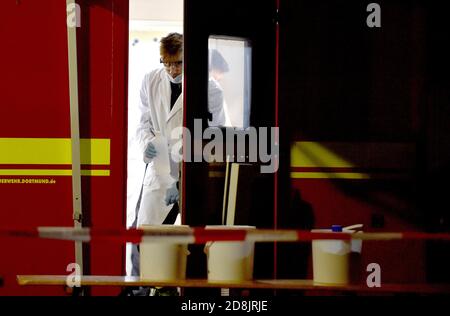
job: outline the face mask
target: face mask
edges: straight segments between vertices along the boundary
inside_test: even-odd
[[[175,84],[178,84],[182,82],[182,74],[181,74],[174,78],[168,73],[167,74],[169,81]]]

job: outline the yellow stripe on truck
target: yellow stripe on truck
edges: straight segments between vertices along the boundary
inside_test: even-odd
[[[320,142],[302,141],[292,143],[291,150],[291,167],[316,168],[349,168],[384,169],[393,169],[410,170],[415,169],[417,153],[416,144],[411,142]]]
[[[291,167],[316,167],[347,168],[351,168],[356,166],[349,161],[347,161],[324,146],[317,142],[295,142],[291,148]]]
[[[67,165],[72,163],[71,152],[71,138],[0,138],[0,164],[31,164]],[[110,139],[80,139],[81,164],[88,165],[110,165]],[[57,169],[53,171],[59,172]]]
[[[68,169],[0,169],[0,176],[72,176],[72,170]],[[110,170],[81,170],[81,176],[110,176]]]
[[[294,179],[369,179],[372,177],[368,174],[364,173],[341,172],[340,172],[291,172],[291,173],[290,177]]]
[[[415,143],[401,142],[317,142],[306,141],[302,142],[294,142],[291,147],[291,178],[298,179],[408,179],[411,175],[415,165],[416,147]],[[360,172],[362,168],[365,172]]]

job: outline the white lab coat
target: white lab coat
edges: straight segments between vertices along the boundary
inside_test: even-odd
[[[171,138],[171,133],[173,129],[182,126],[183,116],[183,99],[181,94],[170,111],[171,88],[167,73],[164,69],[158,69],[149,73],[144,77],[140,93],[140,102],[139,106],[140,116],[140,122],[137,129],[136,139],[144,158],[144,162],[149,163],[143,181],[143,189],[141,202],[138,214],[137,223],[138,227],[144,224],[155,225],[161,225],[174,204],[167,206],[165,203],[165,197],[167,189],[179,179],[179,164],[170,159],[171,166],[170,175],[162,175],[156,174],[152,161],[144,156],[144,152],[148,144],[155,136],[158,132],[169,140],[169,155],[171,152],[171,146],[179,140]]]

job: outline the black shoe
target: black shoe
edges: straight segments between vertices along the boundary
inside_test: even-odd
[[[118,295],[121,296],[150,296],[151,290],[153,288],[147,287],[127,287]]]
[[[153,296],[180,296],[180,295],[177,288],[175,287],[163,287],[161,288],[156,288]]]

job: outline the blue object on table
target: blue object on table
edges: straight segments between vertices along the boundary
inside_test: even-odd
[[[332,225],[331,228],[332,232],[342,232],[342,226],[340,225]]]

